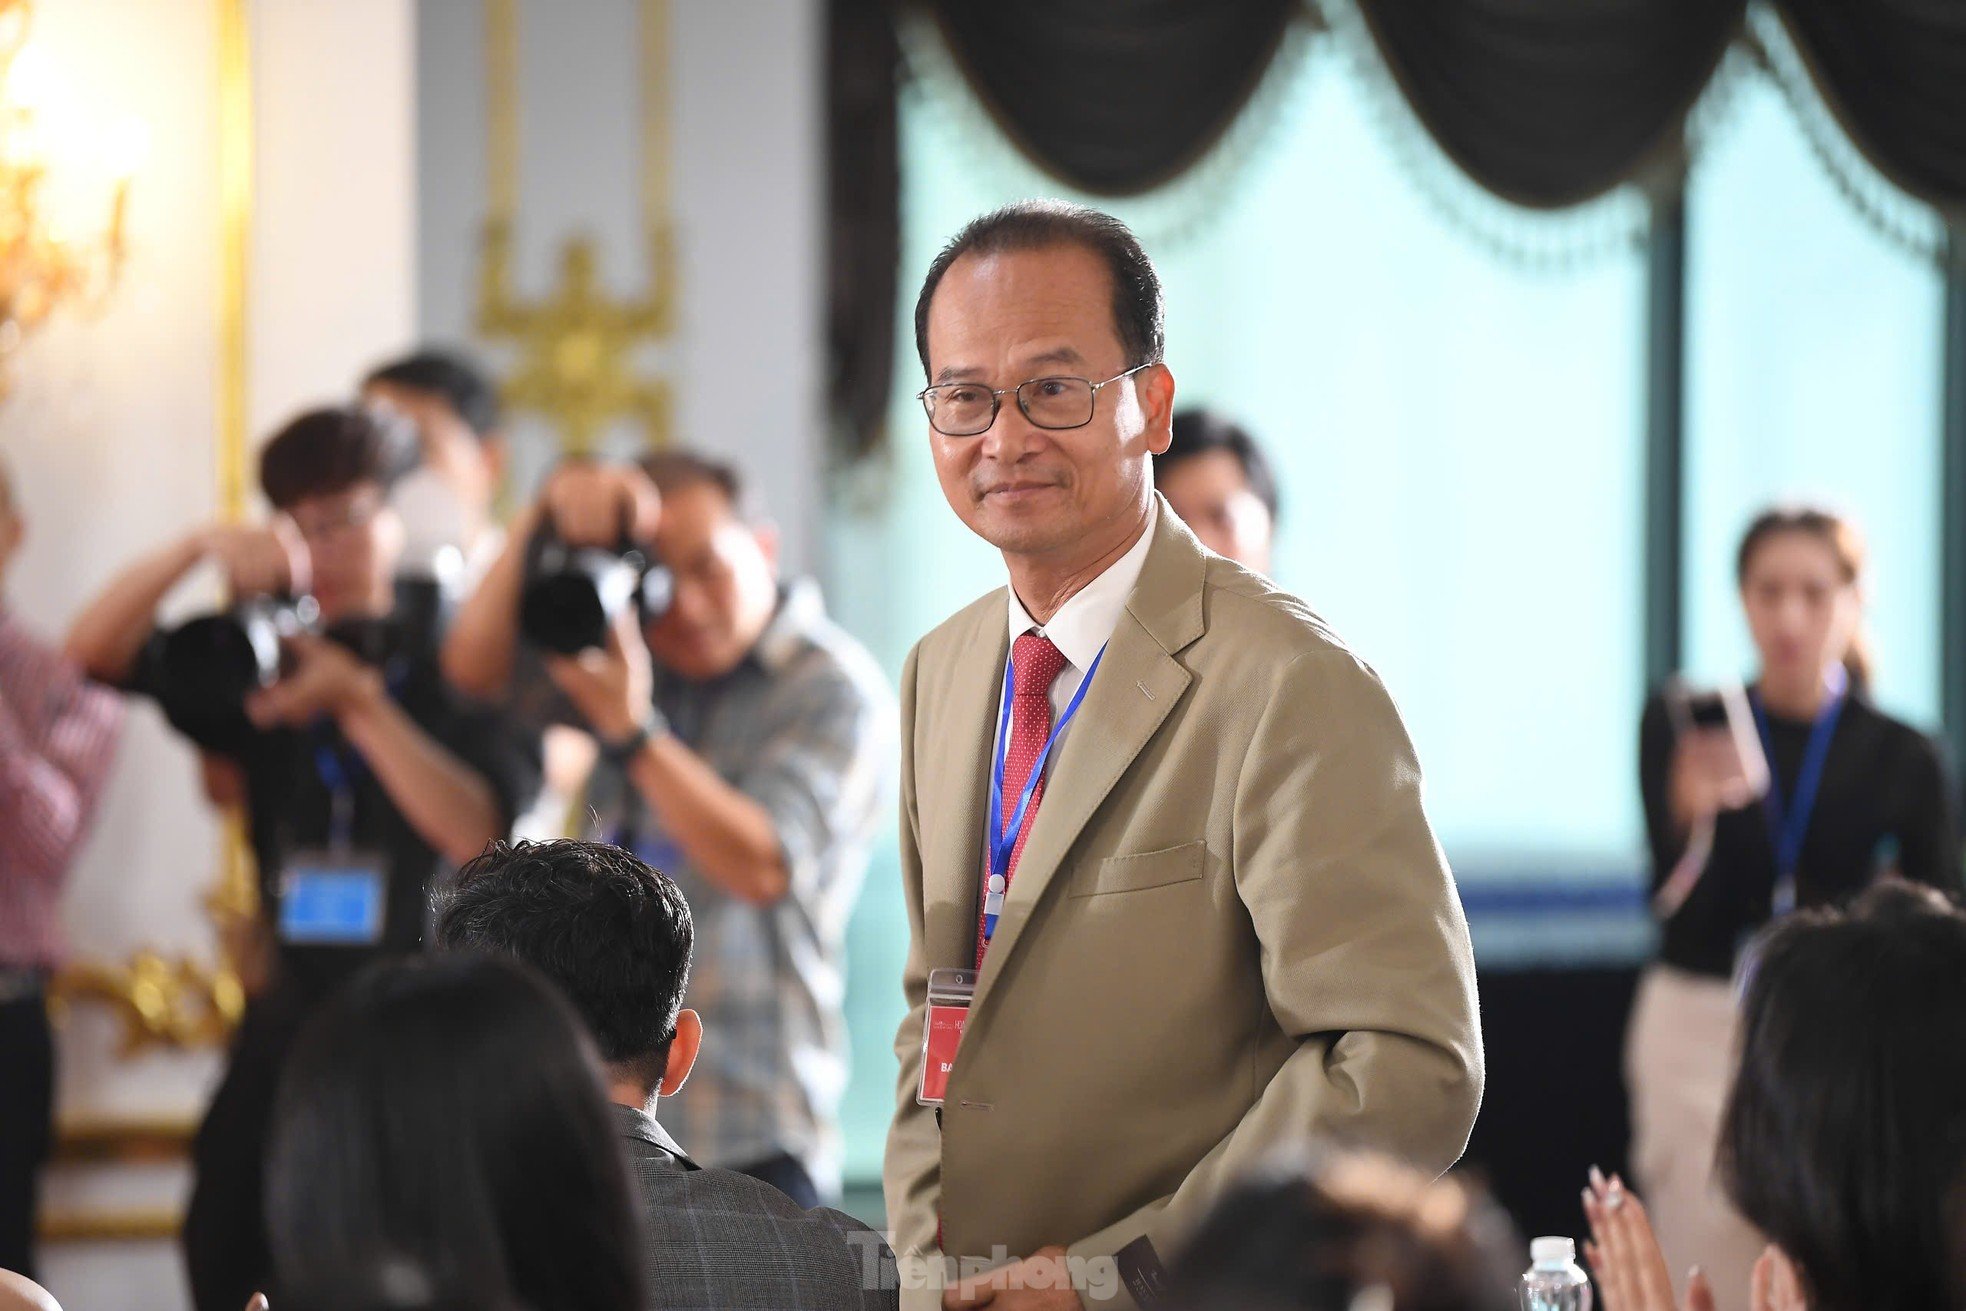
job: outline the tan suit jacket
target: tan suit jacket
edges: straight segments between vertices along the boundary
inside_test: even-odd
[[[1026,1256],[1045,1244],[1067,1244],[1074,1256],[1108,1256],[1145,1235],[1164,1262],[1223,1187],[1279,1145],[1312,1137],[1379,1147],[1441,1172],[1461,1155],[1481,1098],[1483,1069],[1471,945],[1451,875],[1423,812],[1420,770],[1394,705],[1376,676],[1299,600],[1204,548],[1162,502],[1141,574],[1080,710],[1059,749],[982,972],[941,1117],[916,1103],[928,970],[973,965],[990,759],[1007,644],[1004,589],[963,609],[919,642],[903,670],[902,876],[913,938],[903,981],[910,1010],[896,1040],[901,1080],[883,1180],[894,1246],[905,1257],[941,1251],[956,1257]]]

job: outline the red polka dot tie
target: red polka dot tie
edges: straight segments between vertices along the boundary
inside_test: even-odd
[[[1011,664],[1015,675],[1011,725],[1005,751],[1003,790],[1003,822],[1010,824],[1017,802],[1051,731],[1053,717],[1050,695],[1051,687],[1068,663],[1065,656],[1049,639],[1031,632],[1018,636],[1012,646]],[[1040,775],[1022,819],[1004,878],[1006,895],[1042,800],[1046,783]],[[980,969],[987,944],[983,932],[983,912],[979,901],[976,968]],[[990,873],[986,857],[982,889],[987,896]]]

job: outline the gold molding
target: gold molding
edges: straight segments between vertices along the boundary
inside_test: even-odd
[[[519,349],[519,364],[502,380],[501,391],[507,406],[547,417],[568,452],[587,453],[608,425],[623,417],[640,422],[649,448],[668,446],[673,428],[671,387],[665,378],[645,376],[634,364],[638,349],[671,336],[675,326],[677,266],[673,225],[669,212],[671,163],[669,25],[667,0],[641,0],[637,17],[641,128],[638,192],[646,243],[646,290],[632,299],[610,295],[601,284],[595,242],[589,234],[575,233],[561,244],[557,285],[543,298],[524,300],[514,290],[512,250],[519,200],[520,156],[519,0],[484,0],[488,211],[481,238],[476,327],[486,338],[511,340]]]
[[[175,1241],[181,1234],[183,1211],[175,1206],[108,1209],[88,1212],[51,1210],[37,1224],[38,1240],[45,1244],[97,1242],[142,1242]]]
[[[168,1164],[186,1160],[198,1121],[187,1117],[159,1115],[155,1116],[83,1116],[63,1121],[57,1128],[51,1162],[56,1165],[117,1165]]]
[[[81,1117],[63,1122],[57,1129],[52,1164],[59,1167],[143,1166],[170,1166],[186,1162],[197,1124],[190,1118],[151,1115],[147,1117]],[[40,1243],[172,1241],[179,1237],[183,1216],[181,1207],[157,1206],[79,1210],[52,1208],[45,1210],[36,1225]]]
[[[220,274],[218,389],[218,473],[220,514],[233,521],[242,517],[246,509],[249,380],[248,304],[254,176],[254,123],[248,0],[216,0],[218,23],[218,100],[220,227]]]
[[[220,872],[206,901],[218,938],[218,964],[211,966],[142,949],[120,964],[78,960],[58,971],[49,989],[51,1012],[59,1019],[75,1001],[105,1002],[118,1011],[125,1025],[120,1054],[126,1057],[153,1043],[177,1047],[222,1045],[243,1012],[245,993],[242,974],[251,955],[247,945],[258,916],[258,886],[241,816],[235,812],[224,817]],[[219,225],[218,345],[216,375],[216,483],[219,514],[232,522],[243,518],[247,507],[249,396],[249,285],[254,177],[254,121],[249,0],[214,0],[217,38],[217,104]]]

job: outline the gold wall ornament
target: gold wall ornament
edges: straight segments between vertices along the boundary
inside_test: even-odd
[[[137,952],[124,964],[79,962],[59,970],[51,990],[51,1009],[58,1024],[65,1018],[66,1008],[83,999],[108,1003],[117,1011],[124,1025],[118,1055],[126,1058],[154,1044],[180,1048],[223,1044],[244,1011],[244,991],[224,967],[214,968],[182,956],[169,958],[148,949]]]
[[[32,14],[31,0],[0,0],[0,363],[4,363],[57,308],[100,309],[117,279],[126,255],[126,216],[134,159],[114,160],[115,174],[102,231],[85,237],[63,230],[46,203],[44,189],[52,168],[73,166],[71,159],[61,159],[30,88],[22,88],[23,71],[33,53],[26,50]],[[141,129],[136,125],[125,131],[125,153],[135,153]],[[0,395],[4,395],[10,380],[0,369]],[[69,140],[59,144],[72,148],[77,142]]]
[[[514,290],[513,249],[519,195],[519,115],[518,0],[485,0],[489,211],[481,237],[476,326],[483,336],[517,345],[518,363],[501,382],[501,397],[511,409],[541,414],[555,426],[564,451],[588,454],[608,425],[624,417],[640,424],[650,449],[668,446],[672,433],[672,391],[666,379],[644,375],[635,364],[640,349],[670,337],[675,329],[677,265],[673,226],[667,212],[670,162],[667,98],[667,0],[643,0],[638,13],[642,128],[639,194],[647,245],[648,289],[634,298],[614,295],[602,286],[594,238],[577,233],[561,243],[556,286],[541,298],[523,298]]]

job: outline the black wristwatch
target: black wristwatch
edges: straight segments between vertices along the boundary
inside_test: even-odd
[[[667,734],[670,726],[665,716],[655,706],[650,706],[637,726],[621,739],[598,741],[600,756],[616,766],[625,766],[636,757],[651,740]]]

